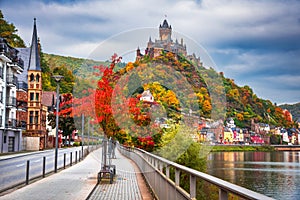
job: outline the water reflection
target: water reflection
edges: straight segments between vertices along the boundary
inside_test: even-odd
[[[300,199],[300,152],[218,152],[214,153],[210,153],[208,157],[208,167],[207,172],[212,175],[263,194],[278,199]]]

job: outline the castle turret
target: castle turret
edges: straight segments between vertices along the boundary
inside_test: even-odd
[[[171,36],[172,30],[171,25],[169,25],[166,19],[163,22],[163,24],[159,26],[159,30],[160,40],[164,41],[163,40],[171,41]]]

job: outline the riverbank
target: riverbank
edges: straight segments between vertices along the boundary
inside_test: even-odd
[[[265,152],[276,151],[276,150],[273,146],[265,145],[258,146],[258,145],[224,145],[216,145],[212,148],[211,152],[226,152],[243,151],[258,151]]]

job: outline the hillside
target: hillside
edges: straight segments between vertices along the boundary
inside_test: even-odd
[[[44,58],[50,68],[51,72],[52,71],[56,68],[63,66],[67,67],[70,71],[71,70],[74,76],[78,76],[82,78],[86,78],[91,77],[92,73],[95,72],[93,66],[106,65],[109,63],[105,62],[95,61],[93,60],[80,58],[76,58],[67,56],[63,56],[51,54],[44,53]]]
[[[293,120],[296,120],[300,118],[300,101],[299,103],[293,104],[285,104],[278,106],[284,109],[286,109],[292,114],[293,118]]]
[[[236,124],[240,127],[245,127],[250,128],[251,124],[251,120],[271,124],[277,126],[283,126],[287,127],[291,126],[291,122],[288,121],[282,112],[282,108],[275,105],[269,100],[265,100],[258,97],[249,86],[238,86],[233,79],[226,78],[223,73],[220,73],[226,94],[226,117],[230,117],[234,118]],[[197,97],[199,97],[198,104],[200,109],[198,115],[206,117],[210,117],[212,108],[210,95],[205,82],[203,78],[204,74],[210,74],[210,76],[215,77],[220,76],[217,72],[210,68],[211,69],[200,68],[201,74],[195,70],[195,68],[191,62],[183,58],[176,58],[176,55],[170,53],[164,54],[151,60],[146,57],[138,62],[132,63],[128,63],[123,69],[124,63],[119,64],[114,70],[117,76],[122,76],[135,67],[141,64],[144,65],[153,61],[167,64],[173,66],[175,70],[185,76],[192,87]],[[45,61],[48,63],[52,72],[59,68],[64,68],[70,70],[75,78],[79,78],[83,89],[88,87],[92,77],[92,79],[98,79],[101,77],[91,76],[95,71],[94,66],[104,65],[106,66],[110,63],[90,60],[80,58],[68,57],[50,54],[44,54]],[[167,109],[168,115],[177,118],[176,112],[183,109],[187,109],[187,105],[181,105],[183,108],[178,107],[174,100],[165,100],[167,99],[164,95],[168,89],[164,89],[157,85],[150,84],[143,89],[155,90],[160,92],[159,100],[163,105],[168,105],[169,109]],[[159,71],[159,70],[153,75],[169,81],[170,85],[178,85],[175,79],[164,68]],[[135,78],[135,84],[137,84],[137,80],[143,80],[147,77],[140,76]],[[184,98],[179,92],[176,98]],[[133,90],[129,93],[132,94]],[[188,110],[182,110],[185,112]]]

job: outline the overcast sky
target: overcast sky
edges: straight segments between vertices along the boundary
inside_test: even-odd
[[[196,1],[156,0],[149,1],[135,0],[59,0],[55,1],[45,0],[29,0],[25,1],[13,0],[0,0],[0,7],[6,20],[16,25],[19,34],[25,41],[26,45],[30,45],[32,32],[33,18],[37,17],[37,26],[38,32],[44,52],[75,57],[88,58],[95,49],[116,35],[126,39],[126,34],[131,36],[130,42],[122,42],[123,48],[132,51],[132,46],[144,48],[150,36],[154,39],[158,37],[158,26],[166,18],[171,25],[174,31],[185,35],[192,39],[206,50],[216,64],[216,70],[224,72],[225,76],[234,79],[239,86],[249,85],[259,97],[270,100],[276,104],[300,102],[300,0],[294,0],[241,0],[237,1],[227,0],[200,0]],[[114,42],[109,45],[114,49]],[[136,38],[136,44],[131,38]],[[187,47],[190,53],[192,48]]]

